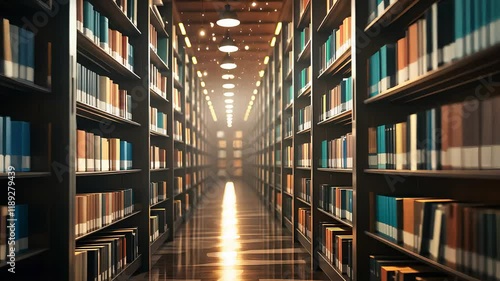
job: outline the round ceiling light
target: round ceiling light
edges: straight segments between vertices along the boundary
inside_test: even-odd
[[[235,12],[231,10],[231,6],[228,4],[225,5],[225,9],[221,14],[220,19],[216,22],[218,26],[229,28],[238,26],[240,23]]]
[[[222,79],[226,80],[230,80],[235,78],[236,77],[232,74],[224,74],[223,76],[222,74]]]
[[[233,39],[230,36],[228,31],[221,41],[219,45],[219,49],[222,53],[223,52],[229,53],[238,51],[239,48],[238,47],[235,43]]]
[[[225,57],[223,59],[221,64],[220,65],[221,68],[224,69],[228,70],[235,69],[237,66],[233,58],[227,53]]]
[[[226,83],[221,86],[225,89],[233,89],[235,88],[235,84],[231,83]]]
[[[233,97],[234,95],[234,93],[232,92],[225,92],[223,95],[226,97]]]

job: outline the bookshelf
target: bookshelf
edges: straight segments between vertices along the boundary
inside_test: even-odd
[[[404,230],[404,225],[395,221],[396,213],[410,212],[412,207],[384,209],[384,202],[414,202],[437,209],[423,210],[430,216],[444,215],[441,220],[452,220],[445,227],[462,229],[464,223],[476,230],[489,224],[478,218],[492,211],[487,205],[497,205],[499,175],[489,155],[489,132],[492,128],[490,113],[498,96],[499,63],[494,55],[499,47],[496,37],[474,31],[488,25],[448,14],[447,28],[439,27],[444,21],[431,22],[431,16],[455,9],[449,0],[386,1],[378,8],[380,1],[348,0],[326,1],[285,1],[281,19],[283,28],[272,51],[269,65],[275,64],[272,72],[267,65],[257,96],[251,145],[246,152],[256,187],[266,205],[277,212],[276,218],[312,256],[311,268],[323,270],[331,280],[369,280],[372,256],[393,256],[419,263],[422,271],[434,270],[450,280],[496,280],[491,270],[466,264],[454,265],[454,259],[426,244],[409,247],[400,236],[377,226],[377,216],[390,216],[389,227]],[[442,51],[443,57],[436,56],[436,47],[429,51],[429,63],[422,57],[417,74],[404,78],[404,42],[396,51],[400,50],[401,73],[392,72],[392,77],[385,72],[393,61],[387,60],[378,75],[370,66],[382,62],[372,61],[378,52],[380,59],[393,56],[389,44],[396,44],[415,30],[420,30],[424,20],[441,34],[447,34],[446,30],[454,30],[459,33],[447,37],[447,43],[438,40],[436,45],[452,44]],[[460,140],[457,144],[430,132],[428,141],[437,147],[419,145],[424,161],[412,168],[402,162],[413,163],[419,158],[410,159],[409,135],[405,147],[400,137],[409,130],[401,124],[411,124],[416,116],[430,122],[425,129],[445,130],[447,136]],[[350,253],[350,262],[341,269],[325,251],[324,235],[336,235]],[[485,248],[496,241],[491,231],[468,230],[460,239],[448,233],[442,238],[440,247],[468,247],[461,242],[451,245],[453,239],[472,241],[472,235],[484,235],[483,239],[475,239],[476,246]],[[346,204],[338,210],[329,206],[325,196],[333,194]],[[486,12],[494,2],[485,1],[482,7],[471,1],[465,9]],[[311,179],[310,201],[302,196],[304,179]],[[277,185],[281,179],[281,188],[276,190],[276,200],[271,200],[269,185]],[[452,208],[467,218],[457,223],[450,215]],[[278,166],[270,155],[281,149],[282,164]],[[310,208],[312,228],[307,230],[303,220]],[[303,161],[304,149],[310,149],[311,163]],[[304,70],[311,67],[310,81],[304,84]],[[452,41],[465,35],[463,48]],[[305,40],[303,30],[310,26],[310,40]],[[267,171],[280,173],[273,183]],[[429,229],[428,219],[419,222],[423,229]],[[276,137],[276,128],[281,123],[281,138]],[[311,126],[303,127],[304,117],[309,118]],[[380,139],[390,133],[387,145]],[[443,159],[432,157],[433,149]],[[308,106],[312,107],[309,112],[300,111]],[[419,138],[427,139],[421,131]],[[333,42],[332,49],[324,48]],[[472,16],[466,11],[462,17]],[[434,203],[428,198],[439,198]],[[312,146],[303,148],[309,141]],[[408,221],[418,220],[418,215]],[[383,153],[388,155],[386,164]]]
[[[29,137],[19,136],[28,141],[31,164],[29,170],[15,169],[16,204],[28,207],[28,213],[23,211],[18,215],[26,215],[27,227],[23,228],[23,238],[28,238],[28,247],[16,254],[16,278],[25,279],[34,271],[43,279],[74,280],[81,267],[83,252],[89,255],[89,247],[99,238],[112,236],[119,232],[137,251],[127,257],[127,264],[119,268],[109,279],[126,279],[136,272],[149,270],[152,265],[151,257],[164,242],[173,239],[174,233],[197,205],[208,187],[214,155],[209,152],[210,134],[206,127],[211,125],[206,107],[202,100],[200,81],[194,76],[195,66],[190,62],[191,50],[183,46],[184,38],[175,32],[179,19],[174,3],[167,1],[161,6],[155,7],[143,1],[128,1],[128,8],[112,0],[70,1],[64,4],[56,3],[50,9],[36,0],[0,3],[0,17],[8,19],[10,25],[21,25],[23,17],[29,20],[42,14],[48,21],[41,26],[32,22],[25,26],[36,31],[32,41],[35,47],[32,51],[34,66],[26,56],[26,72],[0,74],[0,90],[3,100],[0,110],[0,116],[9,116],[12,120],[29,122]],[[96,194],[107,198],[129,189],[133,192],[133,200],[123,195],[122,214],[105,223],[90,223],[81,215],[83,197],[98,198]],[[192,185],[183,192],[181,210],[184,215],[180,220],[174,221],[174,178],[178,176],[183,178],[190,174]],[[175,148],[192,160],[183,159],[178,170],[173,163]],[[2,259],[0,279],[13,280],[7,271],[8,266]],[[184,142],[174,142],[174,127],[176,120],[183,125],[178,133]],[[161,231],[150,241],[151,227],[158,221]],[[151,153],[151,145],[165,151],[164,158]],[[0,178],[6,182],[12,179],[12,175],[1,170]],[[102,207],[97,201],[86,201],[89,209]],[[6,192],[0,196],[0,205],[5,206],[9,200]],[[29,67],[35,67],[34,76],[29,78]],[[90,25],[89,16],[98,19]],[[163,229],[159,217],[167,224]],[[30,49],[23,45],[24,51],[28,54]],[[100,149],[110,148],[107,154]],[[56,266],[58,271],[47,270]],[[187,134],[191,142],[185,142]],[[174,53],[174,42],[178,48]]]

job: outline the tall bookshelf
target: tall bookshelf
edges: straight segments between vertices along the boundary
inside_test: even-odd
[[[416,202],[433,206],[445,215],[441,218],[452,220],[451,207],[468,218],[445,227],[462,229],[462,223],[470,225],[458,241],[471,241],[486,251],[496,243],[492,229],[477,233],[473,230],[490,224],[480,220],[478,215],[493,211],[487,206],[497,204],[499,174],[490,157],[489,133],[496,123],[490,123],[492,105],[498,98],[497,78],[500,65],[493,55],[499,47],[494,35],[485,33],[487,20],[496,16],[484,16],[485,22],[480,23],[469,18],[476,11],[486,13],[494,2],[485,1],[482,6],[475,2],[447,1],[393,1],[339,0],[335,1],[285,1],[281,20],[283,28],[271,55],[276,71],[271,71],[267,67],[257,95],[254,119],[253,142],[246,155],[253,160],[255,184],[266,205],[273,204],[271,210],[282,210],[277,217],[293,236],[312,256],[311,268],[323,270],[331,280],[370,280],[371,256],[395,256],[427,266],[426,270],[434,270],[451,280],[496,280],[491,269],[466,265],[453,265],[454,257],[443,256],[447,250],[425,249],[422,244],[416,249],[404,244],[404,239],[377,226],[377,216],[384,216],[389,227],[402,228],[394,213],[409,210],[395,204],[389,212],[384,202]],[[433,16],[438,16],[437,29],[447,42],[440,41],[430,51],[428,65],[422,55],[420,67],[410,78],[392,71],[393,79],[377,79],[375,72],[370,72],[370,61],[387,44],[395,44],[410,33],[421,29],[424,19],[429,28]],[[417,145],[419,150],[432,152],[421,157],[428,160],[413,168],[403,166],[405,154],[409,163],[417,163],[419,157],[411,160],[410,145],[406,149],[397,134],[404,135],[403,123],[412,124],[417,117],[430,122],[421,128],[446,131],[443,138],[431,132],[420,140],[438,147]],[[321,238],[326,224],[341,228],[343,234],[352,233],[352,240],[346,237],[353,271],[342,270],[324,253]],[[324,208],[324,189],[334,187],[346,199],[348,210],[344,214]],[[281,189],[276,190],[282,200],[270,200],[266,170],[268,166],[281,173]],[[282,167],[272,162],[265,141],[269,135],[274,135],[277,123],[281,124],[281,138],[271,139],[271,146],[282,151]],[[300,231],[299,218],[301,208],[311,208],[311,240]],[[337,29],[344,31],[336,51],[327,58],[323,48]],[[324,150],[341,146],[353,148],[342,160],[330,161]],[[306,168],[299,157],[302,145],[311,141],[311,164]],[[303,116],[299,110],[310,104],[311,128],[298,127]],[[303,178],[311,178],[310,202],[301,197]],[[312,71],[310,86],[302,83],[301,71],[310,65]],[[448,232],[444,238],[447,247],[466,247],[461,243],[449,246],[456,237]],[[301,32],[310,24],[311,36],[308,45],[301,39]],[[336,102],[332,108],[325,108],[323,95],[332,95],[326,100]],[[464,14],[453,14],[452,2],[463,8]],[[438,56],[434,50],[446,43],[451,45]],[[394,55],[385,49],[378,54],[381,60]],[[287,165],[288,146],[293,148],[291,162]],[[270,104],[267,100],[280,96],[282,102]],[[491,235],[486,239],[469,238],[473,235]],[[432,114],[440,118],[448,118],[448,122],[439,123]],[[378,137],[386,136],[389,142],[384,145]],[[404,43],[394,51],[404,53]],[[427,214],[435,217],[436,211],[427,209]],[[387,68],[379,66],[383,78]],[[436,197],[440,205],[428,201]],[[373,83],[377,93],[370,95]],[[385,131],[377,132],[381,125],[385,125]],[[288,67],[288,56],[294,57]],[[268,117],[268,112],[274,110],[274,116]],[[380,147],[373,146],[378,140]],[[442,162],[439,157],[449,161]]]
[[[24,229],[28,238],[28,249],[16,254],[16,277],[23,281],[34,272],[43,279],[73,280],[79,267],[76,263],[75,250],[88,240],[115,229],[137,228],[138,255],[112,276],[113,280],[130,277],[135,272],[149,270],[152,265],[151,257],[163,242],[173,239],[174,233],[196,207],[208,185],[212,170],[208,168],[214,157],[209,151],[208,112],[201,93],[200,81],[194,76],[196,66],[191,63],[192,52],[184,44],[183,35],[175,36],[179,19],[174,3],[167,1],[156,7],[144,1],[128,1],[128,9],[113,0],[98,1],[90,0],[93,10],[104,16],[115,37],[122,39],[115,51],[121,51],[122,57],[112,52],[99,35],[103,34],[104,24],[89,25],[82,9],[84,1],[70,1],[63,4],[56,1],[16,1],[2,2],[0,16],[8,19],[11,24],[23,25],[34,32],[34,59],[35,75],[33,81],[0,74],[0,88],[5,100],[0,107],[0,116],[10,116],[14,120],[30,122],[31,171],[23,172],[19,169],[14,178],[17,189],[16,204],[28,204],[28,229]],[[90,194],[121,191],[131,188],[133,195],[133,207],[106,225],[82,230],[74,225],[79,221],[77,208],[83,194]],[[132,146],[131,150],[122,149],[123,158],[107,169],[100,165],[92,167],[98,161],[86,159],[92,153],[84,151],[84,159],[80,153],[81,136],[91,137],[105,139],[120,139],[124,148]],[[150,239],[150,216],[156,213],[164,209],[167,228]],[[180,176],[184,182],[187,174],[192,180],[191,185],[183,190],[181,195],[174,195],[174,176]],[[152,200],[154,194],[150,183],[165,182],[166,192],[161,200]],[[181,201],[182,216],[179,221],[174,219],[174,201],[178,197]],[[6,262],[0,262],[1,276],[13,281]],[[174,148],[186,156],[178,167],[174,165]],[[174,121],[178,121],[183,125],[179,133],[183,137],[174,141]],[[165,149],[166,158],[156,158],[150,146]],[[100,102],[97,92],[108,92],[117,98]],[[174,90],[179,92],[178,110],[174,109]],[[8,198],[6,192],[0,197],[1,205],[7,205]],[[7,181],[10,176],[2,171],[0,177]],[[158,49],[158,37],[164,45]],[[158,123],[158,111],[164,119]],[[107,85],[105,90],[97,85]],[[113,106],[101,106],[109,102]],[[47,19],[42,24],[40,18]],[[47,270],[57,267],[57,271]]]

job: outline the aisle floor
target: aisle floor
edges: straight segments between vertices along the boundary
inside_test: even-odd
[[[191,218],[179,229],[173,242],[164,244],[153,257],[154,266],[150,272],[140,274],[134,277],[132,281],[195,280],[222,280],[226,281],[247,280],[257,281],[286,280],[329,280],[321,271],[310,272],[310,256],[305,249],[293,241],[290,233],[284,229],[263,204],[256,193],[251,188],[239,183],[223,183],[207,192],[201,204],[194,212]]]

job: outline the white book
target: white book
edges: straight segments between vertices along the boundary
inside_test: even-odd
[[[434,70],[438,68],[439,62],[439,58],[438,37],[438,4],[434,3],[431,8],[432,18],[432,49],[431,60],[432,70]]]
[[[381,1],[377,6],[377,14],[378,16],[382,15],[385,10],[385,5],[384,1]]]
[[[442,207],[443,205],[439,204],[435,210],[434,219],[433,233],[429,243],[429,251],[431,258],[436,259],[438,258],[439,254],[440,241],[441,231],[441,225],[443,212]]]
[[[410,148],[409,146],[408,150],[410,153],[410,157],[409,161],[410,165],[410,170],[417,170],[419,157],[418,158],[417,143],[417,115],[413,113],[410,117],[409,124],[408,123],[410,134]]]

